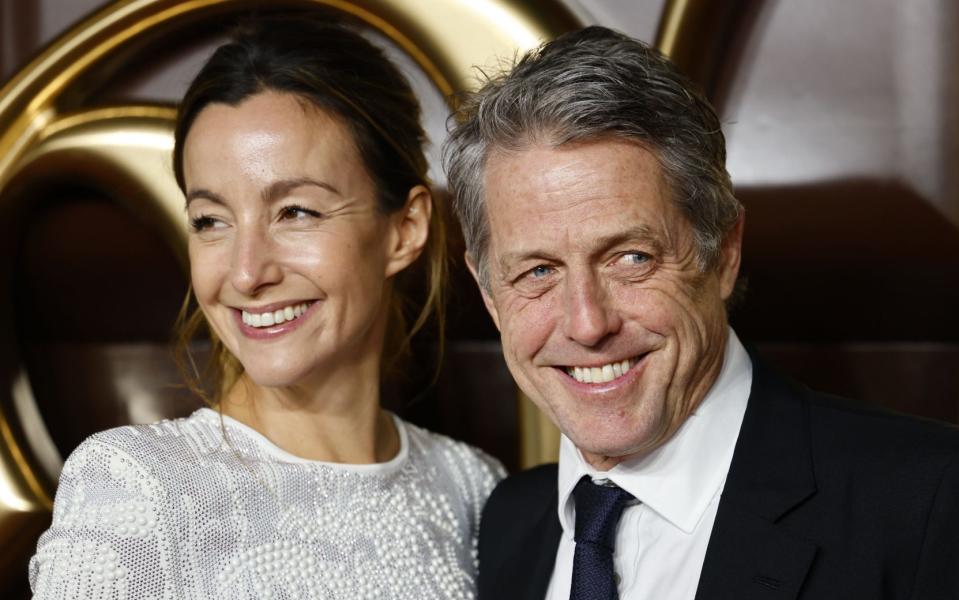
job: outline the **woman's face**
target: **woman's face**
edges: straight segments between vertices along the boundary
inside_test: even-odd
[[[343,368],[378,366],[385,323],[389,278],[414,260],[426,237],[410,239],[409,210],[429,211],[412,191],[407,208],[389,216],[377,209],[376,192],[347,127],[337,119],[292,95],[263,91],[235,107],[214,103],[201,110],[186,138],[183,155],[188,217],[192,225],[189,240],[192,284],[200,306],[217,336],[241,363],[250,379],[262,386],[288,386],[323,379]]]

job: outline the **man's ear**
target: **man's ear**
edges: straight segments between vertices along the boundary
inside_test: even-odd
[[[494,303],[489,293],[480,280],[476,266],[468,251],[465,255],[465,260],[467,267],[475,280],[482,296],[485,306],[498,330],[500,329],[500,325],[497,311]]]
[[[728,300],[734,291],[739,271],[742,252],[742,241],[745,215],[742,211],[737,221],[727,233],[723,241],[720,256],[720,261],[718,268],[721,295],[724,301]]]
[[[387,241],[387,259],[385,276],[389,277],[403,270],[415,261],[423,251],[429,235],[429,227],[432,209],[432,197],[430,191],[425,186],[417,185],[410,190],[404,207],[390,216],[390,230]]]

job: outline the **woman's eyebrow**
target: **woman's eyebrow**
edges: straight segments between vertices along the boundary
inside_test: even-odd
[[[204,188],[197,188],[189,191],[186,195],[185,206],[188,208],[192,201],[199,199],[205,199],[218,204],[225,205],[226,203],[224,199],[219,195],[211,191]]]
[[[307,177],[276,181],[262,191],[261,196],[266,203],[271,203],[284,196],[297,187],[306,186],[315,186],[325,189],[339,196],[343,195],[333,184]],[[186,196],[186,208],[193,201],[199,199],[205,199],[218,204],[225,205],[226,201],[223,197],[210,190],[203,188],[197,188],[188,192]]]
[[[294,189],[303,186],[312,186],[319,187],[341,197],[342,193],[334,186],[324,181],[315,179],[308,177],[301,177],[276,181],[263,190],[262,195],[264,202],[270,203],[286,195]]]

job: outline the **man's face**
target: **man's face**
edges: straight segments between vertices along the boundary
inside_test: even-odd
[[[635,143],[604,139],[555,147],[536,146],[520,151],[495,151],[488,159],[484,182],[490,237],[488,257],[489,288],[483,298],[501,334],[506,362],[522,390],[553,420],[595,466],[608,468],[620,460],[647,452],[665,441],[697,407],[721,369],[727,330],[724,302],[733,290],[739,263],[741,221],[726,238],[718,267],[706,272],[699,271],[692,227],[670,198],[670,190],[655,156]]]

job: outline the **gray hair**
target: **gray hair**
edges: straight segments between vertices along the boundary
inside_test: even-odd
[[[700,91],[660,52],[632,38],[597,25],[565,34],[525,54],[511,71],[488,78],[479,91],[465,97],[452,119],[456,120],[442,154],[455,210],[462,226],[468,255],[478,271],[479,283],[488,290],[487,256],[489,235],[483,188],[485,162],[494,150],[519,150],[541,144],[557,146],[572,142],[612,137],[636,141],[657,156],[675,200],[693,227],[699,266],[703,272],[716,265],[723,239],[739,218],[743,208],[734,195],[725,164],[725,140],[716,113]]]

